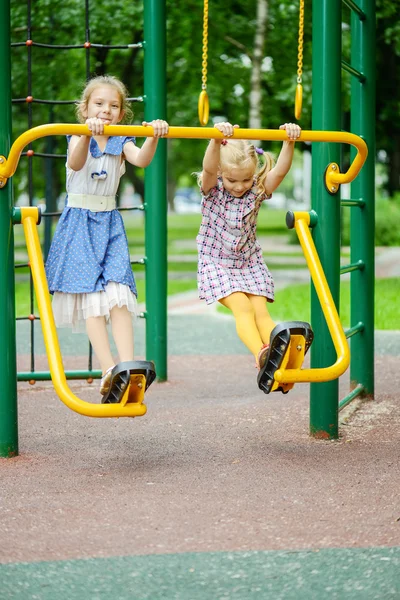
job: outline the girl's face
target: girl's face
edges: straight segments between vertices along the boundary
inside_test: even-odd
[[[86,119],[95,117],[101,119],[105,125],[117,124],[123,118],[124,112],[121,108],[121,99],[118,90],[112,86],[106,85],[95,87],[89,98],[86,110],[82,112],[85,119]]]
[[[224,187],[229,193],[235,197],[241,197],[249,190],[253,187],[255,171],[253,167],[249,166],[250,167],[238,168],[234,168],[222,172],[222,178]]]

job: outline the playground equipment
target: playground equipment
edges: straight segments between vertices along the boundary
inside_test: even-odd
[[[337,354],[337,361],[330,367],[318,369],[301,369],[303,359],[314,338],[309,324],[297,323],[281,324],[272,339],[265,376],[260,377],[258,386],[266,392],[280,390],[285,393],[291,389],[296,382],[328,381],[337,378],[347,369],[349,362],[349,350],[342,326],[309,230],[318,221],[315,213],[288,213],[287,226],[296,228]],[[37,208],[29,207],[14,210],[14,222],[22,222],[25,232],[29,256],[52,378],[58,395],[72,409],[89,416],[136,416],[144,414],[145,408],[142,403],[144,390],[151,384],[155,376],[153,363],[137,366],[133,363],[123,368],[115,368],[113,374],[122,390],[127,389],[120,404],[112,395],[105,398],[106,404],[98,405],[88,404],[74,396],[67,386],[62,366],[53,315],[51,309],[41,250],[36,226],[39,217]],[[325,174],[325,184],[332,194],[343,183],[350,181],[357,176],[367,156],[367,146],[359,136],[343,132],[303,131],[298,141],[333,141],[350,143],[357,149],[357,153],[347,172],[342,174],[336,162],[328,165]],[[86,125],[60,124],[39,126],[24,133],[12,145],[8,158],[0,157],[0,187],[4,186],[9,178],[14,174],[24,147],[36,139],[49,135],[62,134],[91,135]],[[223,134],[214,128],[171,127],[166,138],[223,138]],[[286,140],[286,132],[278,130],[236,129],[233,138],[275,140]],[[152,137],[152,127],[126,126],[105,126],[105,135],[128,135],[138,137]]]
[[[286,223],[289,229],[295,228],[306,259],[308,268],[337,354],[337,359],[333,365],[321,368],[301,369],[304,357],[312,343],[314,335],[309,324],[301,322],[284,322],[275,327],[272,333],[267,365],[263,375],[258,378],[259,387],[266,393],[273,391],[281,391],[286,394],[293,386],[294,382],[322,382],[336,379],[347,370],[350,360],[350,351],[341,322],[310,232],[309,226],[316,226],[317,216],[315,212],[293,212],[289,211],[286,216]]]
[[[295,321],[293,322],[283,322],[277,325],[271,333],[269,351],[265,367],[260,371],[257,379],[259,388],[267,394],[274,391],[280,391],[285,394],[293,387],[294,382],[285,382],[286,373],[290,371],[295,371],[299,374],[304,358],[310,347],[314,337],[310,324],[305,322]],[[275,376],[280,377],[278,381]]]
[[[303,50],[304,28],[304,0],[300,0],[299,9],[299,27],[298,42],[297,83],[295,97],[295,109],[294,113],[297,120],[301,119],[303,93],[302,82],[303,58]]]
[[[202,50],[202,90],[200,93],[198,103],[198,109],[199,121],[202,126],[208,125],[209,115],[209,101],[207,91],[207,74],[208,52],[208,0],[204,0],[203,19],[203,27]]]
[[[352,170],[342,174],[332,167],[340,163],[340,143],[353,143],[343,136],[332,139],[313,138],[312,169],[312,207],[319,219],[313,230],[313,240],[334,300],[338,306],[340,274],[351,273],[351,326],[345,333],[347,339],[351,337],[350,393],[339,402],[338,380],[310,383],[310,434],[315,437],[330,438],[339,437],[338,412],[359,395],[374,397],[374,246],[371,242],[374,236],[375,78],[375,0],[343,1],[351,13],[351,65],[341,58],[342,18],[342,0],[315,0],[312,4],[313,53],[312,128],[320,133],[338,132],[342,128],[341,69],[351,75],[351,114],[350,131],[356,132],[368,144],[369,154],[362,172],[358,174],[365,157],[352,164]],[[161,140],[154,160],[145,173],[145,238],[151,240],[146,251],[146,288],[148,292],[157,285],[160,294],[146,293],[146,356],[155,360],[159,379],[167,379],[166,255],[167,219],[167,203],[164,183],[166,176],[166,144]],[[0,285],[7,293],[0,294],[0,324],[5,340],[0,349],[0,365],[4,365],[0,403],[0,456],[18,455],[17,383],[15,328],[13,231],[12,224],[13,205],[11,186],[6,184],[10,171],[8,163],[0,189],[0,254],[3,267]],[[166,9],[164,1],[149,0],[144,3],[144,38],[147,46],[144,55],[144,77],[145,119],[150,121],[154,114],[166,118]],[[0,72],[0,153],[7,156],[11,143],[11,80],[9,0],[1,1],[0,40],[3,67]],[[335,352],[318,297],[312,288],[311,295],[311,323],[317,334],[312,346],[311,367],[318,369],[333,361]],[[340,266],[340,206],[351,207],[351,264]],[[27,96],[31,101],[27,106],[30,115],[35,101],[30,78],[29,66],[33,45],[29,26],[27,40],[13,45],[26,45],[28,55]],[[90,28],[85,28],[81,46],[86,58],[87,78],[91,72],[90,49],[93,41],[89,39]],[[341,201],[338,193],[341,183],[352,182],[350,196]],[[68,377],[87,377],[79,372]],[[41,379],[48,379],[51,374],[43,373]],[[329,164],[325,177],[320,176]],[[278,134],[273,140],[283,140]]]
[[[349,183],[357,177],[366,159],[368,152],[367,146],[364,140],[358,136],[344,131],[319,131],[303,130],[297,142],[332,142],[350,144],[357,150],[356,154],[347,171],[342,174],[337,163],[330,163],[326,169],[324,179],[326,188],[332,193],[336,193],[341,184]],[[10,150],[8,158],[0,155],[0,187],[4,186],[9,178],[14,174],[24,147],[39,138],[54,135],[91,135],[90,131],[86,125],[57,123],[37,126],[25,132],[16,139]],[[169,127],[169,133],[163,138],[206,139],[224,139],[223,134],[215,128],[187,127]],[[235,130],[232,139],[238,139],[270,141],[287,141],[287,133],[283,130],[261,129],[250,129],[240,128]],[[105,125],[104,130],[104,135],[111,136],[153,137],[153,131],[151,126],[119,125]]]
[[[104,404],[94,404],[81,400],[70,390],[65,376],[46,278],[37,226],[40,221],[40,210],[35,207],[14,208],[13,223],[22,223],[25,235],[32,274],[37,300],[51,376],[56,392],[61,400],[72,410],[84,416],[99,417],[130,417],[143,416],[146,412],[146,407],[143,402],[145,391],[155,379],[154,363],[150,361],[136,361],[125,363],[121,363],[115,367],[112,373],[112,378],[119,378],[123,393],[121,400],[110,392],[103,400]]]

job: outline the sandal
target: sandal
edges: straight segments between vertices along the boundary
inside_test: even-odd
[[[102,377],[100,383],[100,394],[104,395],[109,391],[111,379],[111,374],[114,367],[115,366],[113,366],[106,370],[106,371]]]
[[[263,368],[267,361],[270,345],[268,344],[264,344],[261,348],[258,355],[257,360],[256,366],[259,370]]]

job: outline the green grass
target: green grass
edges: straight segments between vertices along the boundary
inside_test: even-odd
[[[16,285],[16,315],[18,318],[27,316],[31,313],[30,302],[30,298],[29,281],[24,282],[18,282]],[[181,279],[169,279],[167,285],[167,291],[168,295],[172,295],[182,293],[191,290],[197,290],[197,283],[196,279],[190,278],[183,278]],[[136,282],[138,294],[138,300],[140,303],[144,303],[146,298],[145,289],[145,283],[144,279],[136,279]],[[35,297],[34,311],[35,315],[38,315],[38,309]]]
[[[375,283],[375,329],[384,330],[400,330],[400,312],[398,308],[398,299],[400,295],[400,278],[390,278],[388,279],[377,279]],[[310,321],[310,287],[307,283],[288,287],[275,293],[275,303],[268,305],[271,315],[276,321],[299,320]],[[350,283],[344,281],[341,285],[340,302],[340,308],[341,320],[344,328],[348,328],[350,324]],[[231,314],[225,307],[219,306],[218,311]]]
[[[288,287],[275,293],[275,302],[269,305],[271,315],[276,321],[295,320],[310,321],[310,287],[307,283]],[[375,328],[381,330],[400,330],[400,314],[398,308],[398,299],[400,295],[400,281],[397,277],[387,279],[377,279],[375,285]],[[16,284],[16,305],[17,317],[25,316],[30,313],[29,292],[29,286],[28,281]],[[197,289],[196,278],[183,278],[181,279],[169,279],[167,289],[168,295],[173,295]],[[341,284],[340,306],[342,324],[346,328],[350,326],[350,285],[347,281]],[[141,279],[136,279],[139,302],[145,302],[145,281]],[[231,315],[229,310],[219,305],[218,311]],[[37,307],[35,302],[35,314],[37,314]]]
[[[201,214],[180,215],[168,214],[168,253],[172,259],[168,263],[168,296],[197,288],[196,279],[197,264],[196,239],[201,219]],[[310,293],[308,285],[294,285],[276,293],[275,303],[269,306],[272,316],[277,320],[310,320]],[[400,280],[396,279],[376,280],[375,325],[377,329],[400,329],[400,313],[398,309],[398,298],[400,294]],[[286,235],[288,231],[285,224],[285,210],[262,209],[259,214],[257,231],[259,235]],[[138,216],[124,215],[125,224],[131,252],[136,256],[144,255],[144,219]],[[28,269],[17,269],[16,296],[17,317],[24,316],[30,313],[29,286],[28,281],[20,281],[21,275],[27,276]],[[266,262],[276,256],[286,257],[287,263],[274,267],[281,269],[302,269],[302,265],[290,264],[290,258],[301,256],[302,250],[293,248],[285,253],[273,252],[265,253]],[[344,327],[349,327],[349,283],[341,283],[341,314]],[[145,267],[135,264],[134,269],[138,290],[139,302],[145,302]],[[20,253],[26,249],[22,228],[15,228],[16,245]],[[175,260],[176,254],[191,258],[187,261]],[[349,257],[348,249],[342,251],[342,257]],[[221,306],[218,310],[227,311]],[[41,238],[44,232],[41,228]],[[37,306],[34,311],[37,315]]]

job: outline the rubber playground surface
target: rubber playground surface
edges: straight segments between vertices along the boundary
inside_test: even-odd
[[[400,599],[400,377],[399,372],[400,332],[376,332],[375,401],[357,401],[341,414],[340,438],[331,442],[309,438],[309,387],[300,383],[288,395],[276,394],[264,395],[257,387],[253,360],[236,337],[232,320],[216,315],[171,315],[169,319],[169,345],[168,382],[153,384],[146,394],[147,415],[134,419],[90,419],[73,413],[56,398],[51,382],[19,383],[19,457],[0,460],[0,599],[37,600],[126,599],[242,599]],[[61,339],[65,368],[85,367],[86,337],[67,335]],[[90,401],[98,401],[97,385],[71,381],[73,392]],[[29,368],[24,330],[18,329],[19,371]],[[143,328],[137,325],[137,358],[143,357]],[[341,398],[348,394],[348,374],[340,381]],[[47,368],[46,358],[38,358],[37,369]],[[37,353],[42,354],[41,340],[37,339]]]

